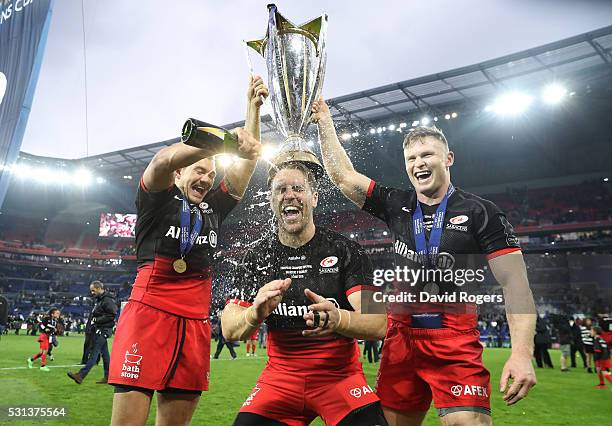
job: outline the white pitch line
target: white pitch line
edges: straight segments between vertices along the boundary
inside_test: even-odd
[[[85,364],[74,364],[72,365],[47,365],[48,367],[53,368],[61,368],[76,367],[80,367]],[[0,371],[9,370],[26,370],[31,369],[26,366],[24,367],[10,367],[0,368]],[[237,357],[236,360],[254,360],[258,357]],[[219,359],[211,359],[211,361],[232,361],[232,358],[221,358]],[[39,369],[39,367],[35,367],[31,370]],[[264,357],[259,357],[264,359]]]
[[[84,364],[75,364],[71,365],[47,365],[48,367],[53,368],[61,368],[74,367],[81,366]],[[26,366],[24,367],[14,367],[0,368],[0,370],[13,370],[30,369],[30,368]],[[39,369],[39,367],[35,367],[31,370],[38,369]]]

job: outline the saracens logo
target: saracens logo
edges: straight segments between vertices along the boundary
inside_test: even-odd
[[[469,220],[468,216],[464,215],[459,215],[461,216],[456,216],[452,218],[449,219],[449,222],[452,224],[458,225],[466,222]]]
[[[320,266],[323,267],[328,268],[334,266],[338,262],[338,258],[335,256],[329,256],[320,261]]]

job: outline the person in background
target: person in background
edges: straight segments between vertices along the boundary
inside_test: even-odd
[[[67,375],[78,384],[81,384],[97,360],[99,355],[103,358],[104,376],[97,384],[106,384],[108,381],[110,358],[107,339],[111,336],[115,323],[115,319],[117,312],[117,305],[111,294],[105,290],[103,283],[99,281],[93,281],[90,286],[90,293],[95,299],[95,303],[91,315],[91,325],[94,331],[94,339],[92,352],[87,364],[76,373],[68,372]]]
[[[577,318],[575,320],[570,322],[572,331],[572,342],[570,350],[571,352],[571,368],[576,368],[576,352],[578,352],[582,359],[585,370],[587,367],[586,355],[584,351],[584,346],[582,340],[581,319]]]
[[[591,335],[592,320],[589,318],[585,318],[583,323],[580,327],[582,335],[582,341],[587,358],[587,373],[593,373],[593,365],[594,355],[593,348],[593,339]]]
[[[368,361],[370,363],[374,362],[372,360],[373,358],[375,363],[379,363],[379,348],[378,350],[379,341],[377,340],[365,340],[364,343],[364,355],[367,355]]]
[[[550,368],[554,368],[548,350],[551,343],[551,338],[549,330],[545,320],[538,316],[536,324],[536,333],[534,337],[534,355],[536,362],[538,368],[542,368],[544,365]]]
[[[217,347],[213,359],[218,359],[221,352],[224,346],[226,346],[230,352],[232,359],[236,359],[237,356],[233,346],[233,342],[230,342],[225,339],[223,335],[221,321],[219,321],[218,328],[218,336]]]
[[[40,358],[41,360],[41,364],[40,371],[50,372],[50,368],[46,365],[47,355],[52,340],[52,336],[56,333],[57,323],[61,313],[58,308],[53,308],[48,311],[48,316],[42,319],[40,326],[41,332],[37,340],[39,344],[40,351],[32,357],[27,359],[28,367],[30,368],[34,368],[34,361]]]

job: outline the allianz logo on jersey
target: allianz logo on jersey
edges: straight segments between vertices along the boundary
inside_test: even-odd
[[[319,274],[329,274],[338,273],[339,271],[339,267],[335,266],[338,262],[338,258],[335,256],[329,256],[321,260],[320,264],[321,268],[319,270]]]
[[[304,305],[300,305],[296,306],[285,303],[280,303],[277,307],[272,313],[278,315],[283,316],[298,317],[302,317],[309,312],[308,306]],[[340,309],[340,306],[335,298],[325,298],[332,302],[336,308]]]
[[[420,262],[420,258],[417,252],[409,248],[407,244],[400,240],[396,240],[394,247],[395,253],[410,260],[414,262]]]
[[[209,244],[214,249],[217,245],[217,235],[214,230],[210,230],[209,235],[201,235],[197,237],[194,245],[200,245]],[[165,237],[170,237],[175,239],[179,239],[181,231],[180,227],[176,226],[170,226],[168,230],[165,235]]]

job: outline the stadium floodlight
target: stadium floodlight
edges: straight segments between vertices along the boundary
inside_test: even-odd
[[[532,97],[524,93],[518,92],[509,92],[498,97],[492,107],[497,114],[511,116],[519,115],[526,111],[533,101]]]
[[[381,133],[383,131],[382,127],[378,127],[376,131],[377,133]]]
[[[54,176],[53,180],[57,183],[61,185],[70,183],[71,181],[71,177],[66,171],[60,170],[54,174]]]
[[[360,134],[357,132],[353,132],[351,136],[354,137],[359,137]]]
[[[370,134],[375,134],[376,132],[377,131],[373,128],[370,129]]]
[[[429,117],[423,117],[420,121],[423,126],[427,126],[430,122],[431,121]]]
[[[450,120],[451,116],[450,114],[445,114],[444,118],[447,120]]]
[[[390,124],[388,127],[389,130],[391,131],[395,130],[396,126],[394,124]]]
[[[493,110],[493,106],[491,105],[487,105],[484,109],[485,112],[492,112]]]
[[[262,156],[264,160],[270,160],[277,154],[279,147],[278,145],[266,144],[265,143],[262,147]]]
[[[98,177],[97,176],[96,181],[98,184],[102,184],[106,182],[106,180],[102,177]]]
[[[32,170],[32,174],[34,179],[44,184],[47,184],[53,181],[54,175],[54,173],[49,169],[45,167],[41,168]]]
[[[347,141],[351,139],[351,137],[352,137],[350,133],[343,133],[341,136],[341,137],[343,141]]]
[[[124,174],[123,179],[127,180],[131,180],[132,178],[132,176],[130,175],[125,175]]]
[[[412,122],[412,127],[415,127],[419,125],[421,123],[417,120],[416,120]]]
[[[351,239],[355,238],[355,234],[351,233],[350,236]]]
[[[459,113],[454,112],[451,114],[451,118],[457,118],[458,114]]]
[[[437,122],[438,121],[438,117],[436,116],[433,118],[434,122]]]
[[[74,183],[78,185],[85,186],[89,185],[90,184],[92,179],[92,175],[90,171],[86,169],[82,168],[77,170],[74,173]]]
[[[608,179],[607,177],[603,179],[604,182],[608,182],[609,181],[609,177]]]
[[[561,85],[557,83],[551,83],[544,88],[542,92],[542,97],[543,101],[547,103],[552,105],[557,104],[563,100],[567,93],[567,89]]]
[[[407,127],[407,123],[403,122],[401,123],[400,123],[399,127],[401,128],[405,128]]]
[[[32,171],[31,167],[25,164],[20,163],[13,166],[12,173],[17,177],[21,179],[28,177]]]

